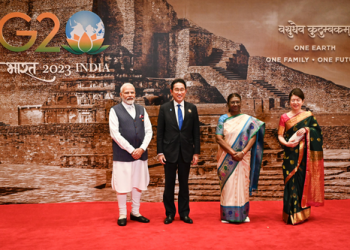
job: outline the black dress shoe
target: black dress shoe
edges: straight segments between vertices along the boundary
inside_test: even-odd
[[[127,222],[127,219],[125,218],[121,218],[123,219],[118,219],[117,225],[118,224],[120,226],[126,226]]]
[[[174,218],[174,216],[173,215],[169,215],[165,218],[164,223],[165,224],[169,224],[173,222]]]
[[[193,222],[193,220],[187,216],[183,216],[185,217],[180,217],[180,220],[184,221],[186,223],[192,224]]]
[[[138,217],[133,215],[133,214],[130,213],[130,219],[136,221],[143,223],[149,223],[150,221],[150,220],[142,216],[138,216]]]

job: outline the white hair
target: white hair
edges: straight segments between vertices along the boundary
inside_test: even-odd
[[[131,86],[135,89],[134,85],[130,83],[125,83],[121,86],[120,91],[120,93],[124,93],[123,92],[124,87],[129,86]]]

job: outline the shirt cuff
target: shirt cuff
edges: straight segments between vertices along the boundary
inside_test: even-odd
[[[125,149],[129,154],[133,154],[131,153],[136,149],[132,146],[128,147]]]

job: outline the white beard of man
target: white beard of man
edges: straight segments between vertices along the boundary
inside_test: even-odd
[[[134,99],[128,99],[130,100],[124,99],[123,100],[126,104],[130,105],[134,104]]]

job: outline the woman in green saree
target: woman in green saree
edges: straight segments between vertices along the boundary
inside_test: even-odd
[[[290,92],[289,97],[291,111],[281,116],[278,131],[278,138],[280,142],[284,147],[283,172],[285,185],[283,203],[283,219],[285,223],[298,224],[308,219],[311,212],[310,206],[322,206],[324,203],[324,172],[323,151],[322,146],[323,142],[321,129],[311,111],[303,111],[301,108],[304,102],[304,94],[298,87]]]
[[[219,148],[217,157],[218,161],[218,175],[220,182],[221,193],[220,202],[220,212],[222,222],[249,222],[249,195],[253,189],[257,189],[258,182],[263,151],[263,143],[265,128],[265,124],[257,119],[248,115],[241,113],[241,99],[240,94],[229,94],[227,101],[229,112],[220,117],[216,131],[216,138]]]

